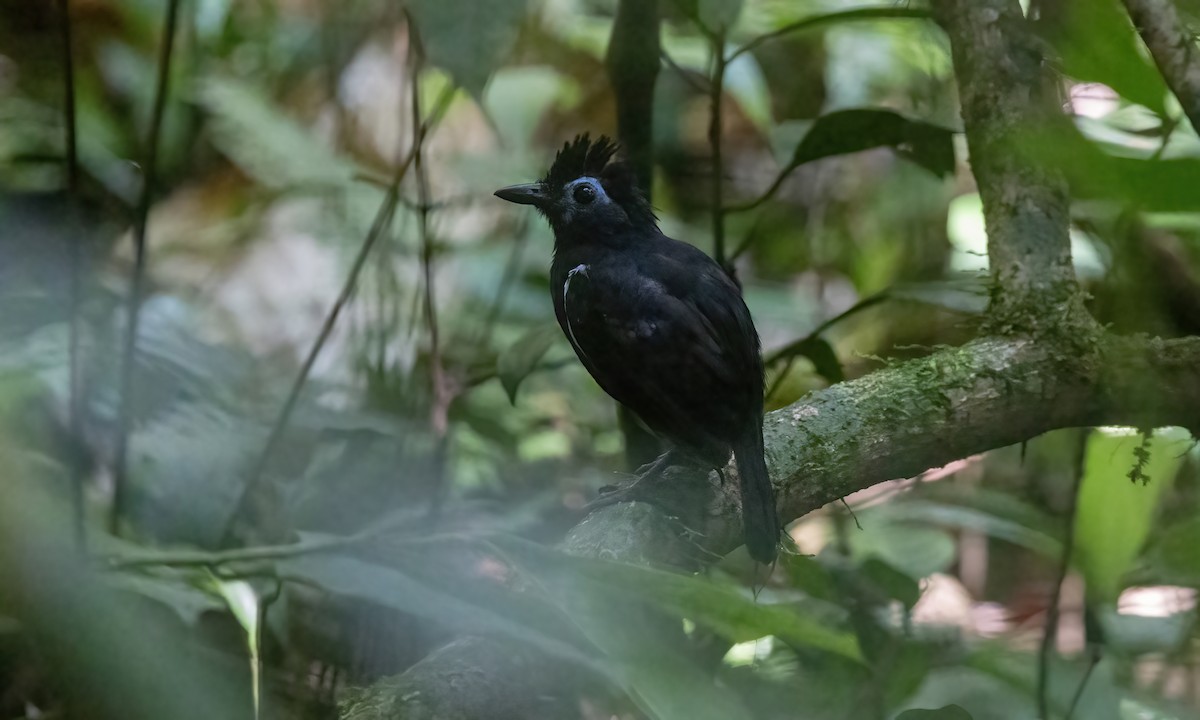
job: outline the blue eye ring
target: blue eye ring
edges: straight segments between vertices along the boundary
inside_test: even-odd
[[[589,204],[595,200],[596,194],[596,190],[589,184],[585,183],[577,186],[573,191],[573,197],[576,202],[582,204]]]

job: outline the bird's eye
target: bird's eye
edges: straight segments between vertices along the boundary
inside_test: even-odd
[[[581,184],[574,189],[573,194],[575,201],[581,204],[589,204],[596,198],[596,192],[594,188],[587,184]]]

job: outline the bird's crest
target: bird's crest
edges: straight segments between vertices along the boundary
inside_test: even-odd
[[[572,181],[584,176],[590,176],[599,179],[609,197],[623,207],[632,220],[655,223],[657,218],[645,196],[638,186],[634,171],[628,163],[618,157],[618,145],[604,134],[594,141],[585,133],[564,144],[547,173],[541,182],[549,188],[560,188]]]
[[[576,136],[573,141],[564,143],[563,148],[558,152],[554,161],[542,182],[549,187],[558,188],[585,175],[600,178],[606,167],[617,151],[617,146],[611,139],[603,135],[593,142],[587,133]]]

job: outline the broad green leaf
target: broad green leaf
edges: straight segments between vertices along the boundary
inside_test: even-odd
[[[929,526],[925,523],[917,523],[906,517],[902,508],[885,505],[858,512],[858,518],[863,530],[852,529],[847,536],[855,560],[864,561],[871,557],[876,557],[913,578],[918,579],[943,570],[950,565],[956,554],[954,543],[944,530]]]
[[[360,598],[382,606],[438,622],[457,631],[499,634],[535,646],[552,655],[613,678],[611,669],[597,662],[566,638],[556,636],[544,626],[536,626],[507,612],[509,606],[498,601],[503,591],[497,587],[494,596],[481,594],[483,589],[476,585],[473,595],[468,595],[461,586],[451,586],[402,570],[396,565],[382,565],[343,555],[323,554],[298,557],[282,561],[278,567],[279,575],[314,584],[336,594]]]
[[[1029,160],[1062,172],[1070,183],[1072,195],[1077,198],[1113,200],[1136,207],[1139,211],[1168,213],[1200,211],[1200,194],[1194,192],[1196,178],[1200,176],[1200,158],[1189,157],[1169,158],[1155,158],[1151,152],[1140,152],[1135,156],[1110,154],[1082,135],[1075,126],[1061,125],[1049,130],[1031,131],[1020,146]]]
[[[588,584],[568,585],[560,597],[563,607],[586,637],[595,645],[619,668],[621,686],[647,715],[655,720],[723,720],[750,716],[737,695],[713,681],[711,675],[677,650],[678,635],[671,630],[679,626],[660,616],[646,613],[645,608],[630,603],[627,598],[597,592]]]
[[[1092,433],[1088,440],[1085,475],[1079,493],[1075,521],[1076,560],[1087,581],[1089,599],[1115,601],[1123,586],[1123,577],[1138,555],[1154,521],[1160,498],[1170,487],[1191,436],[1181,429],[1165,429],[1154,433],[1148,445],[1149,456],[1141,471],[1148,483],[1131,482],[1130,473],[1138,462],[1136,453],[1143,443],[1143,437],[1135,431],[1123,429],[1101,429]]]
[[[209,127],[212,140],[218,149],[244,172],[261,184],[270,188],[285,189],[299,186],[314,188],[343,187],[354,179],[357,169],[354,163],[338,155],[320,139],[278,107],[268,101],[269,93],[238,80],[217,76],[210,76],[199,82],[198,99],[210,115]]]
[[[522,543],[518,547],[514,542],[517,552],[532,560],[538,569],[554,567],[581,583],[588,583],[596,593],[638,598],[706,627],[733,642],[742,642],[773,635],[790,644],[824,650],[855,660],[861,658],[853,635],[830,626],[826,619],[803,614],[790,607],[757,603],[734,587],[705,579],[622,563],[571,557]]]
[[[823,600],[834,600],[837,596],[837,589],[833,578],[828,570],[812,556],[796,554],[784,553],[779,557],[779,564],[786,573],[793,587],[799,589],[811,597]]]
[[[1061,551],[1061,543],[1051,527],[1049,518],[1035,509],[1019,503],[1007,502],[1009,498],[977,495],[960,498],[956,503],[917,499],[895,503],[889,518],[919,526],[935,525],[942,527],[974,531],[1030,549],[1051,558]],[[996,507],[998,502],[1005,507]]]
[[[936,175],[949,175],[955,171],[955,159],[952,130],[907,118],[893,111],[876,109],[850,109],[830,113],[819,117],[795,150],[789,166],[793,168],[818,159],[880,147],[891,147],[901,155]]]
[[[868,582],[884,594],[888,598],[898,600],[907,608],[911,609],[920,598],[921,590],[917,580],[905,573],[901,572],[887,563],[873,557],[868,559],[860,566],[859,571],[864,581]]]
[[[958,705],[949,705],[936,709],[915,709],[906,711],[897,716],[896,720],[972,720],[972,715]]]
[[[831,384],[841,382],[845,377],[840,363],[831,345],[824,339],[818,335],[811,335],[791,343],[770,354],[766,359],[766,364],[773,364],[797,357],[805,357],[812,362],[815,370]]]
[[[421,44],[430,63],[446,71],[460,87],[476,98],[480,97],[491,73],[498,66],[516,39],[520,24],[526,13],[525,0],[508,0],[481,3],[476,0],[410,0],[407,7],[415,20]]]
[[[548,323],[530,329],[497,357],[497,373],[510,401],[515,404],[517,392],[520,385],[527,376],[534,371],[541,359],[560,335],[560,330],[556,324]]]

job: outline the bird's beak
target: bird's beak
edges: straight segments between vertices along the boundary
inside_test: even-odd
[[[516,204],[541,205],[545,198],[545,193],[541,183],[529,183],[509,186],[496,190],[494,195],[502,199]]]

